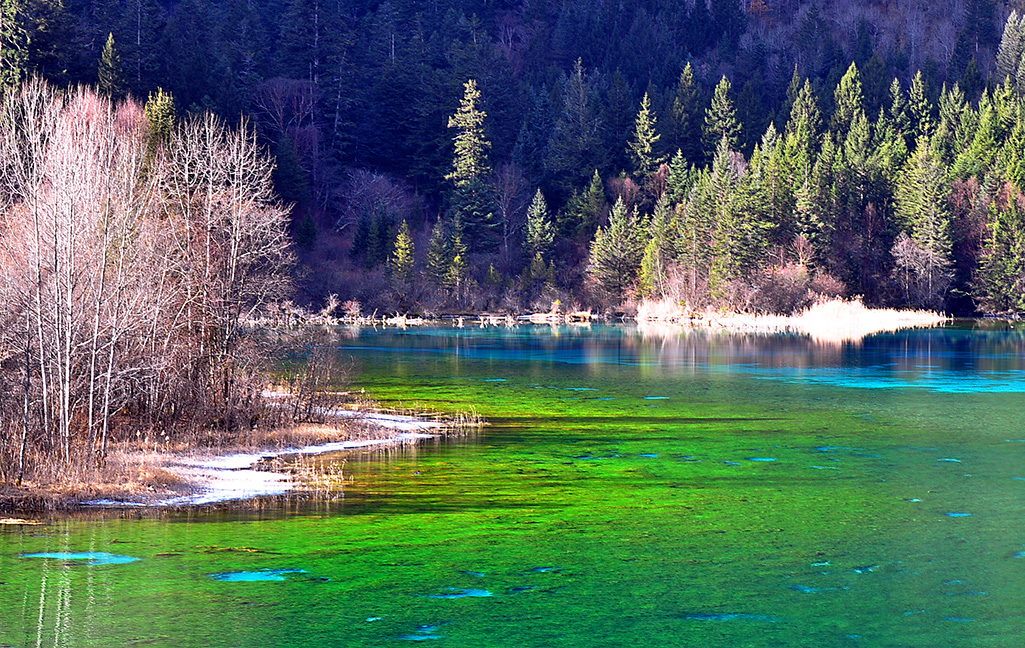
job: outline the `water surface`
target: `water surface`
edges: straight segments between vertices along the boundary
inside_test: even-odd
[[[616,327],[523,329],[410,329],[327,335],[317,342],[360,364],[366,390],[388,404],[454,410],[476,407],[493,425],[472,438],[349,456],[340,467],[345,480],[321,498],[272,497],[244,507],[200,509],[182,513],[83,516],[50,520],[46,527],[0,527],[0,646],[377,646],[419,642],[456,646],[1016,646],[1025,627],[1025,425],[1025,340],[1013,329],[948,328],[871,337],[863,345],[820,346],[798,337],[659,332]],[[337,474],[342,456],[324,457]]]

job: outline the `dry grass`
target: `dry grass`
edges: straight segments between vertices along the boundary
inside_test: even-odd
[[[795,315],[762,315],[714,312],[692,313],[679,304],[660,302],[644,302],[638,308],[638,322],[661,324],[686,324],[738,332],[765,333],[787,333],[805,335],[817,343],[836,344],[859,341],[871,334],[911,328],[932,326],[946,322],[949,318],[937,312],[915,310],[867,309],[860,300],[831,299],[816,304]]]

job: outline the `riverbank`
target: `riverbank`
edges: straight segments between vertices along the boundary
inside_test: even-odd
[[[27,482],[19,486],[0,487],[0,512],[36,512],[71,511],[84,508],[163,508],[214,504],[282,494],[306,486],[315,475],[288,467],[290,458],[418,443],[424,440],[482,425],[478,417],[432,418],[402,414],[363,411],[333,410],[322,415],[328,423],[292,425],[255,432],[245,441],[216,447],[179,448],[143,441],[122,444],[113,448],[104,467],[72,479],[56,479],[44,482]]]
[[[869,309],[859,300],[833,299],[815,304],[794,315],[764,315],[734,312],[702,311],[691,311],[680,305],[668,302],[644,302],[638,307],[637,322],[642,325],[678,325],[741,333],[776,334],[793,334],[806,336],[816,343],[835,344],[858,341],[872,334],[939,325],[951,321],[950,317],[937,312],[921,310]]]

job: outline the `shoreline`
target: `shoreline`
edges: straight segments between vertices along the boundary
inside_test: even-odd
[[[74,486],[63,484],[29,484],[0,491],[0,518],[15,519],[21,515],[45,516],[49,514],[87,511],[120,510],[156,511],[252,500],[260,497],[282,495],[302,487],[306,482],[292,473],[267,468],[267,462],[284,457],[314,456],[327,453],[405,445],[441,437],[462,423],[450,420],[429,420],[414,416],[344,410],[331,411],[332,425],[298,425],[274,432],[290,433],[291,443],[277,443],[270,435],[252,446],[240,443],[221,448],[197,448],[190,451],[163,451],[151,449],[126,449],[120,456],[123,474],[117,483],[87,482]]]
[[[394,431],[393,436],[360,440],[348,439],[275,450],[267,449],[251,452],[235,452],[199,458],[170,455],[160,467],[176,476],[189,491],[185,494],[169,497],[127,499],[107,498],[78,502],[79,506],[95,508],[162,508],[184,506],[195,506],[253,499],[257,497],[283,495],[303,483],[287,473],[257,469],[258,465],[273,459],[289,456],[314,456],[333,452],[414,443],[439,436],[444,425],[436,421],[428,421],[409,416],[342,411],[332,413],[334,417],[355,419],[382,429]]]

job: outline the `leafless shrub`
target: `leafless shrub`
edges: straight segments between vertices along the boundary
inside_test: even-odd
[[[6,433],[0,439],[1,479],[16,482],[34,475],[77,475],[106,457],[109,442],[130,430],[169,438],[186,430],[241,429],[250,424],[259,408],[259,349],[243,334],[242,321],[285,289],[291,259],[284,212],[270,190],[272,162],[245,126],[233,132],[209,114],[189,120],[154,154],[143,109],[133,101],[116,104],[81,87],[60,95],[37,79],[5,97],[0,110],[0,207],[0,323],[5,324],[0,339],[0,426]]]

